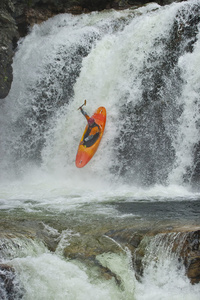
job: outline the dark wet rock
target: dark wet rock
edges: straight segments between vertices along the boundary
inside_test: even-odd
[[[22,299],[22,294],[17,287],[16,282],[15,270],[11,267],[5,264],[0,264],[0,299],[3,300],[9,300]]]
[[[144,270],[145,266],[144,262],[144,258],[147,252],[146,248],[147,250],[152,239],[155,239],[155,245],[164,245],[167,252],[168,250],[168,255],[172,255],[175,254],[178,260],[184,264],[187,276],[190,280],[192,284],[199,283],[200,281],[200,230],[195,231],[187,232],[174,232],[158,234],[159,239],[156,239],[156,235],[154,236],[145,235],[141,242],[135,250],[133,254],[133,264],[137,279],[140,280],[143,275]],[[156,250],[154,254],[156,258]]]
[[[18,38],[19,40],[19,35],[17,27],[14,18],[13,19],[14,7],[12,1],[2,0],[1,0],[0,7],[0,98],[5,98],[9,92],[11,85],[13,77],[12,72],[12,68],[11,66],[15,48],[17,43]]]
[[[96,258],[96,256],[105,252],[107,253],[111,252],[112,253],[119,253],[123,251],[120,245],[116,243],[112,240],[105,236],[94,235],[91,233],[92,234],[83,235],[75,237],[71,240],[69,245],[64,249],[64,255],[69,258],[74,259],[84,260],[86,259],[94,261]]]
[[[124,253],[125,249],[131,250],[133,267],[135,271],[136,278],[139,280],[142,278],[145,266],[144,262],[144,258],[147,254],[148,248],[150,243],[155,239],[155,246],[158,242],[161,244],[169,251],[169,255],[175,254],[178,261],[181,261],[185,267],[186,273],[192,284],[200,282],[200,230],[188,232],[183,229],[183,232],[166,230],[166,232],[151,231],[147,230],[135,231],[135,229],[126,229],[114,230],[107,231],[104,236],[93,236],[92,234],[82,235],[71,240],[69,245],[64,249],[64,256],[73,259],[77,259],[85,263],[88,263],[100,268],[100,272],[106,277],[114,276],[116,281],[120,284],[120,279],[107,268],[104,268],[96,259],[97,256],[103,253]]]
[[[188,257],[187,264],[187,274],[193,284],[199,283],[200,281],[200,255],[199,250],[197,253],[193,253]]]
[[[187,276],[188,276],[193,284],[198,283],[200,282],[200,230],[196,230],[198,231],[189,232],[186,236],[181,252],[181,256],[184,260],[184,262],[186,269]]]

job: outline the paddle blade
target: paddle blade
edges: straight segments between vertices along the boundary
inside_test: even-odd
[[[84,102],[77,110],[81,109],[85,104],[86,106],[86,100],[84,100]]]

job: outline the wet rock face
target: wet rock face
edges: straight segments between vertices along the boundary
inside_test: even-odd
[[[9,266],[4,264],[0,264],[0,299],[6,299],[11,300],[18,299],[22,299],[22,294],[20,290],[17,287],[15,280],[15,272],[13,268]]]
[[[183,248],[182,255],[184,258],[184,262],[186,267],[186,271],[188,276],[193,284],[198,283],[200,282],[200,230],[194,232],[188,233],[185,244]]]
[[[10,1],[5,0],[1,0],[0,7],[0,98],[5,98],[7,95],[10,89],[12,81],[12,67],[11,67],[13,55],[14,55],[14,49],[16,46],[18,38],[19,40],[19,35],[17,27],[14,19],[12,15],[13,15],[15,9],[13,3]]]
[[[191,283],[195,284],[200,282],[200,230],[185,232],[155,232],[144,230],[139,232],[134,229],[128,228],[116,230],[110,230],[102,236],[85,235],[77,236],[71,241],[69,246],[64,251],[64,256],[71,259],[77,259],[84,262],[88,262],[100,268],[103,276],[109,276],[114,277],[117,281],[117,276],[111,272],[108,268],[104,269],[95,258],[102,253],[122,253],[125,248],[129,249],[132,255],[132,263],[136,278],[138,281],[142,280],[146,266],[147,267],[153,259],[158,269],[162,266],[159,261],[160,252],[166,252],[167,257],[177,258],[177,264],[184,265],[185,269],[185,275],[189,278]]]
[[[147,255],[146,250],[149,246],[149,245],[155,243],[155,248],[153,248],[154,257],[157,259],[156,245],[162,246],[168,251],[168,255],[170,256],[175,254],[179,262],[183,263],[185,267],[185,272],[191,283],[195,284],[200,282],[200,230],[196,230],[198,231],[171,233],[164,233],[153,236],[145,236],[145,238],[141,239],[139,244],[135,248],[133,252],[132,250],[133,256],[133,265],[136,272],[136,277],[139,281],[143,275],[145,266],[145,256]],[[154,239],[153,243],[152,242],[153,238]]]

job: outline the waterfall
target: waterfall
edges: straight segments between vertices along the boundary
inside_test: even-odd
[[[112,278],[103,278],[97,266],[95,267],[90,264],[86,269],[86,265],[78,260],[71,260],[67,259],[62,255],[62,251],[57,255],[46,248],[43,243],[36,240],[32,240],[21,236],[12,239],[4,238],[2,244],[4,269],[2,272],[2,261],[0,267],[0,296],[4,299],[38,299],[54,299],[57,297],[60,299],[94,299],[100,300],[105,299],[134,300],[151,300],[170,299],[175,300],[180,299],[195,300],[199,299],[199,294],[200,288],[199,284],[192,286],[185,274],[186,270],[181,260],[179,255],[183,250],[186,238],[186,234],[182,233],[171,233],[167,234],[159,234],[154,237],[144,238],[141,243],[141,249],[138,248],[139,252],[145,254],[141,260],[143,271],[143,276],[137,281],[132,263],[132,258],[131,253],[126,246],[121,254],[111,253],[104,253],[95,257],[99,264],[112,272]],[[63,245],[64,234],[66,239],[66,245],[70,245],[70,241],[74,233],[70,237],[70,232],[60,234],[60,240]],[[59,232],[49,227],[45,228],[52,234],[58,236]],[[58,245],[59,250],[61,245]]]
[[[193,279],[198,283],[192,285],[186,274],[189,258],[195,263],[199,256],[196,251],[199,246],[199,194],[194,188],[198,188],[200,177],[199,99],[200,87],[200,0],[190,0],[163,6],[154,3],[121,11],[108,10],[75,16],[68,14],[58,15],[39,25],[34,26],[26,37],[20,40],[13,62],[14,77],[10,93],[1,103],[0,120],[0,299],[63,299],[158,300],[199,299],[200,290],[198,269]],[[90,116],[100,106],[106,106],[107,120],[104,134],[98,149],[91,161],[82,170],[75,167],[75,159],[78,145],[87,122],[77,109],[86,98],[88,103],[85,109]],[[188,240],[185,244],[186,231],[190,232]]]
[[[188,279],[186,275],[186,269],[183,263],[184,257],[184,252],[185,242],[188,236],[184,233],[171,233],[167,234],[159,234],[147,241],[145,239],[142,241],[143,247],[146,247],[142,261],[143,276],[141,278],[142,285],[137,287],[138,289],[138,293],[141,297],[140,299],[191,299],[190,296],[196,298],[196,294],[197,290],[191,296],[190,284]],[[144,290],[148,290],[148,295],[144,295],[144,297],[141,296]],[[180,295],[180,290],[182,290],[183,295]],[[182,252],[182,260],[180,255]]]
[[[98,152],[90,164],[84,169],[99,173],[103,172],[109,176],[123,179],[126,183],[143,185],[176,183],[181,185],[185,182],[190,183],[193,178],[198,182],[199,151],[199,119],[198,114],[199,72],[198,68],[199,54],[199,1],[188,1],[161,7],[157,4],[152,4],[136,9],[130,9],[118,12],[114,11],[96,12],[80,16],[65,14],[59,15],[39,25],[35,25],[28,36],[20,41],[13,63],[14,79],[10,93],[3,103],[1,111],[1,168],[5,170],[3,177],[10,173],[20,176],[27,170],[35,166],[67,173],[72,172],[77,148],[85,123],[77,109],[86,98],[88,105],[86,109],[90,115],[100,104],[106,107],[108,115],[105,134]]]

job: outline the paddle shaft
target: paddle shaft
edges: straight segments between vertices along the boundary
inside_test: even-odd
[[[83,104],[78,108],[78,110],[81,109],[85,104],[86,106],[86,99]]]

